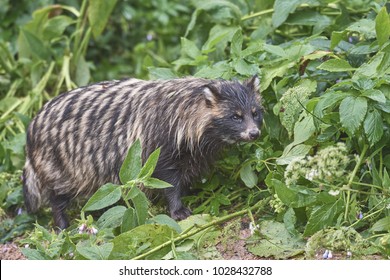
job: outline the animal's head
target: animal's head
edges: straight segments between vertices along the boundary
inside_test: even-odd
[[[213,81],[204,88],[204,95],[206,99],[206,105],[213,113],[212,124],[212,128],[217,136],[224,142],[231,144],[240,141],[252,141],[256,139],[260,136],[260,128],[263,119],[262,108],[260,103],[259,84],[259,77],[256,75],[242,83],[235,81]]]

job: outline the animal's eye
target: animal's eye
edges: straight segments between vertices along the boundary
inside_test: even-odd
[[[256,111],[255,110],[252,114],[254,118],[257,118],[258,116],[258,112]]]
[[[238,115],[239,114],[234,114],[232,117],[233,120],[236,121],[242,121],[242,116]]]

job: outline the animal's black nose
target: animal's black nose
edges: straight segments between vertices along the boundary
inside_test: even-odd
[[[249,136],[251,140],[254,140],[258,138],[260,134],[259,130],[253,130],[249,132]]]

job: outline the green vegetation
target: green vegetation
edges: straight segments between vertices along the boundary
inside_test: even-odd
[[[21,243],[30,245],[22,251],[29,259],[162,259],[223,258],[214,245],[237,237],[237,227],[220,226],[230,219],[239,224],[238,217],[246,217],[253,232],[250,238],[245,240],[247,249],[254,255],[265,258],[314,258],[315,254],[324,249],[339,252],[343,257],[364,258],[376,255],[387,259],[390,255],[390,27],[389,4],[381,0],[321,0],[263,1],[257,0],[179,1],[154,0],[148,1],[80,1],[60,1],[66,4],[55,4],[50,0],[31,1],[23,0],[16,10],[8,0],[0,9],[0,15],[5,19],[0,22],[0,238],[2,243],[23,235]],[[240,144],[227,150],[215,169],[196,186],[199,193],[185,198],[195,215],[178,223],[168,217],[160,206],[152,206],[138,187],[140,182],[151,188],[165,188],[167,184],[151,177],[160,151],[156,152],[141,166],[139,143],[132,146],[121,170],[121,185],[106,184],[81,207],[75,206],[72,215],[74,221],[66,231],[55,233],[50,226],[50,214],[45,209],[36,216],[20,213],[23,203],[20,176],[24,161],[25,130],[30,120],[45,102],[64,91],[96,81],[132,76],[148,79],[163,79],[190,75],[207,78],[243,79],[259,73],[264,111],[264,123],[261,139],[253,143]]]

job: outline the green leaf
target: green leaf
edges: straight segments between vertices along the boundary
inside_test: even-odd
[[[248,63],[243,59],[238,59],[233,61],[233,66],[237,73],[244,76],[252,76],[260,72],[259,68],[257,65]]]
[[[25,248],[20,248],[21,251],[25,257],[29,260],[50,260],[51,258],[42,252],[37,249]]]
[[[182,54],[187,56],[193,59],[195,59],[202,54],[201,53],[201,52],[194,42],[191,41],[183,37],[181,39],[181,48]]]
[[[390,31],[390,19],[386,6],[385,7],[384,5],[378,14],[375,20],[375,28],[377,40],[380,47],[384,45],[385,43],[389,41]]]
[[[43,30],[43,38],[48,41],[49,41],[56,38],[61,36],[64,32],[67,27],[75,22],[72,18],[63,15],[59,15],[49,19],[44,25]]]
[[[331,72],[338,72],[353,71],[357,69],[353,67],[348,63],[348,62],[342,59],[331,59],[329,60],[324,62],[316,68],[323,70]]]
[[[121,227],[121,233],[127,232],[128,231],[134,228],[138,225],[137,218],[137,216],[134,208],[128,208],[124,213],[123,215]]]
[[[114,246],[112,243],[105,243],[101,245],[91,244],[90,245],[90,241],[82,241],[77,244],[76,247],[77,252],[85,258],[89,260],[107,260]]]
[[[42,40],[39,38],[34,34],[24,28],[21,28],[20,31],[18,39],[18,48],[19,54],[18,52],[19,57],[28,58],[32,57],[35,58],[39,58],[45,60],[49,58],[50,53],[49,49],[47,49]]]
[[[385,217],[379,220],[371,227],[370,231],[375,232],[390,232],[390,216],[386,217]]]
[[[292,0],[288,1],[282,0],[276,0],[273,7],[274,11],[273,15],[272,16],[272,25],[276,28],[278,27],[285,22],[291,12],[292,14],[298,6],[305,1],[301,0]]]
[[[240,170],[240,177],[247,187],[252,188],[257,185],[258,179],[250,164],[245,164]]]
[[[366,114],[367,110],[367,99],[362,97],[349,96],[341,101],[339,109],[340,116],[340,120],[342,125],[347,131],[350,135],[354,135],[356,131],[360,126]]]
[[[178,235],[176,231],[167,225],[145,224],[137,227],[131,230],[121,234],[114,238],[113,241],[114,246],[109,259],[122,260],[128,260],[162,244]],[[164,256],[171,250],[171,246],[167,246],[148,256],[147,259],[160,259]]]
[[[75,80],[78,86],[85,86],[89,83],[90,79],[90,73],[89,66],[84,57],[82,56],[80,56],[77,62],[75,78]]]
[[[370,144],[370,146],[372,146],[380,140],[383,134],[384,128],[384,127],[381,115],[378,111],[378,110],[375,109],[372,111],[367,112],[367,115],[364,121],[364,130],[368,140]]]
[[[338,199],[336,202],[319,206],[314,208],[310,216],[304,232],[304,236],[309,236],[315,233],[320,230],[332,225],[334,221],[340,214],[344,208],[344,205],[342,199]]]
[[[162,189],[170,187],[174,187],[172,185],[166,182],[156,178],[148,178],[144,180],[142,180],[144,187],[152,189]]]
[[[231,45],[231,55],[234,57],[241,57],[241,53],[243,41],[242,31],[241,29],[237,29],[232,38]]]
[[[291,235],[283,223],[278,222],[274,221],[264,221],[259,225],[260,231],[260,235],[256,235],[250,239],[246,246],[251,253],[263,258],[286,259],[290,258],[303,253],[305,245],[305,241],[301,238]]]
[[[292,160],[296,160],[297,159],[302,158],[310,151],[312,147],[309,145],[301,144],[295,145],[295,143],[293,142],[285,147],[283,153],[276,161],[278,165],[285,165],[289,164]]]
[[[304,142],[310,138],[314,133],[316,130],[314,123],[313,116],[308,114],[307,114],[305,110],[302,114],[302,119],[295,123],[294,130],[294,142],[295,144],[299,144]]]
[[[161,214],[154,216],[154,217],[147,220],[146,224],[152,224],[167,225],[173,229],[178,233],[181,233],[182,231],[181,227],[180,226],[175,220],[168,216],[163,214]]]
[[[109,209],[100,216],[97,222],[97,226],[102,229],[105,228],[115,228],[121,225],[125,211],[127,210],[126,207],[122,206],[118,205],[120,206],[116,206]]]
[[[160,147],[153,152],[151,153],[146,162],[139,173],[138,178],[150,178],[154,171],[158,161],[160,153]]]
[[[346,39],[348,32],[344,30],[345,31],[333,31],[331,35],[331,42],[330,49],[332,49],[333,50],[340,42],[341,41]]]
[[[288,187],[280,181],[276,179],[271,179],[271,183],[274,188],[276,193],[281,201],[286,205],[293,208],[297,208],[304,207],[308,206],[312,204],[316,201],[316,193],[305,188],[295,187]]]
[[[177,78],[177,76],[173,71],[172,69],[159,67],[148,67],[149,75],[151,79],[172,79]]]
[[[145,223],[146,219],[148,216],[148,212],[149,202],[145,194],[137,187],[132,187],[126,198],[127,199],[131,199],[132,202],[135,209],[135,213],[137,217],[137,219],[138,225],[142,225]]]
[[[125,159],[122,165],[119,173],[120,181],[124,184],[128,182],[137,178],[139,173],[140,173],[142,166],[142,160],[141,156],[142,150],[140,141],[137,139],[130,147],[127,154]]]
[[[364,96],[380,103],[386,103],[386,98],[382,91],[375,89],[369,89],[364,91],[361,96]]]
[[[86,203],[82,210],[85,211],[92,211],[102,209],[111,205],[112,205],[118,201],[121,197],[121,186],[110,183],[108,183],[99,188]]]
[[[89,1],[88,12],[88,17],[94,38],[96,38],[100,36],[100,35],[103,31],[106,25],[111,13],[113,10],[116,4],[117,0],[106,1],[104,0],[92,0],[94,1]]]

